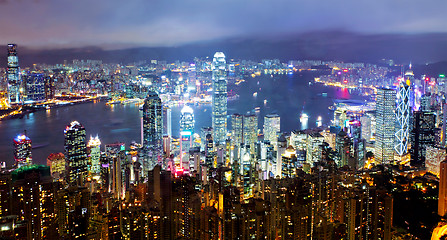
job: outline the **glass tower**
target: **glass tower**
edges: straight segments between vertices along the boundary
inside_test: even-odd
[[[394,161],[394,149],[395,127],[395,119],[396,97],[396,92],[392,89],[386,89],[382,88],[377,90],[376,109],[376,131],[375,154],[375,158],[376,164],[388,164]]]
[[[88,172],[88,161],[86,143],[86,132],[84,127],[77,121],[73,121],[68,125],[64,131],[65,140],[64,143],[65,152],[66,160],[68,164],[68,180],[69,184],[79,185],[83,185],[84,181],[87,176]]]
[[[18,104],[21,102],[20,91],[21,83],[19,66],[18,62],[17,49],[16,50],[17,46],[16,44],[8,44],[7,70],[8,90],[8,98],[9,104]]]
[[[143,165],[143,171],[146,172],[153,169],[154,166],[162,162],[163,144],[163,118],[162,116],[163,112],[162,103],[157,93],[150,91],[147,96],[144,102],[143,109],[143,152],[144,156]]]
[[[278,134],[280,131],[280,116],[277,114],[269,114],[264,117],[264,140],[268,140],[272,144],[276,143],[276,142],[278,138]]]
[[[407,153],[409,136],[409,130],[411,109],[410,102],[410,95],[411,83],[410,78],[405,78],[400,84],[398,89],[397,98],[397,102],[396,117],[397,123],[396,127],[397,127],[395,135],[396,139],[395,148],[396,152],[400,157]]]
[[[212,126],[214,130],[214,134],[213,138],[216,143],[222,143],[226,140],[227,120],[227,89],[226,68],[226,64],[225,55],[221,52],[216,52],[213,59],[212,70],[213,87],[212,108]]]

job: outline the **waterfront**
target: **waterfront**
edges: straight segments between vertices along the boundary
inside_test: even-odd
[[[13,163],[13,138],[25,130],[33,142],[33,162],[45,165],[45,158],[52,152],[63,152],[64,137],[63,132],[67,124],[74,120],[78,121],[86,127],[87,137],[98,135],[103,144],[113,143],[118,141],[125,142],[127,146],[132,141],[141,142],[141,124],[139,108],[133,104],[106,106],[104,101],[100,102],[80,104],[31,113],[20,119],[13,119],[0,122],[0,161],[6,161],[9,166]],[[228,102],[228,115],[235,113],[243,114],[258,108],[259,123],[258,128],[262,130],[263,118],[266,114],[273,113],[279,114],[281,118],[281,131],[289,131],[306,127],[301,125],[299,119],[302,112],[309,114],[308,128],[316,127],[316,119],[321,116],[324,124],[329,124],[332,117],[332,112],[328,110],[328,106],[333,105],[333,98],[362,98],[355,93],[351,94],[350,90],[316,84],[308,85],[314,79],[310,76],[295,74],[293,75],[264,75],[254,78],[247,78],[245,82],[239,85],[230,85],[228,90],[232,89],[241,97]],[[211,126],[211,105],[206,105],[193,106],[196,122],[194,131],[199,132],[201,127]],[[181,106],[172,107],[172,132],[174,136],[178,135],[178,125]],[[231,128],[230,119],[228,119],[229,129]]]

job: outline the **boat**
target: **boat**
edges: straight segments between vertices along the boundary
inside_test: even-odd
[[[260,111],[260,107],[256,107],[255,110],[256,113],[259,113]]]
[[[321,127],[322,125],[322,117],[320,116],[318,116],[316,123],[317,127]]]
[[[253,97],[257,97],[257,94],[259,93],[255,92],[253,93]]]
[[[268,104],[267,103],[267,99],[264,100],[264,105]]]

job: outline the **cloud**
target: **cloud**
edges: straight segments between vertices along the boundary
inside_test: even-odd
[[[447,1],[428,2],[417,0],[383,0],[369,1],[347,0],[336,1],[328,0],[250,0],[240,1],[232,0],[218,1],[196,0],[172,0],[168,1],[154,0],[134,0],[130,1],[106,0],[81,0],[75,1],[59,0],[23,1],[10,1],[0,8],[0,21],[4,23],[0,27],[0,43],[15,42],[33,47],[54,46],[112,45],[121,44],[148,46],[174,46],[193,42],[231,37],[261,35],[273,37],[277,35],[331,29],[344,29],[350,31],[365,33],[406,33],[447,32],[447,16],[443,11],[447,6]],[[1,4],[8,0],[0,0]]]

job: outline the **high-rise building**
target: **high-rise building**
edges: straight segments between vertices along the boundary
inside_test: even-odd
[[[193,109],[186,105],[181,109],[180,123],[181,151],[182,157],[184,153],[188,153],[190,148],[192,144],[192,137],[194,130],[194,116]]]
[[[50,171],[49,167],[40,165],[32,165],[16,169],[12,174],[12,185],[11,189],[12,209],[12,214],[18,216],[19,220],[28,222],[30,237],[25,239],[58,239],[56,224],[54,224],[57,217],[55,202],[55,189],[53,181],[50,175]]]
[[[157,93],[150,91],[148,93],[143,106],[143,149],[144,155],[143,168],[143,172],[146,172],[152,169],[156,165],[162,162],[163,147],[162,143],[163,137],[163,124],[162,107],[162,103]]]
[[[413,166],[424,166],[425,162],[426,154],[426,148],[435,144],[436,142],[436,117],[435,113],[431,112],[425,112],[417,111],[413,113],[412,129],[410,133],[410,141],[411,147],[410,151],[411,159],[410,164]]]
[[[222,143],[226,140],[227,120],[227,89],[226,68],[226,64],[225,55],[221,52],[216,52],[213,59],[212,70],[212,76],[213,82],[212,86],[213,90],[212,103],[212,126],[214,130],[213,140],[217,143]]]
[[[253,114],[248,114],[250,115],[244,115],[243,118],[243,139],[244,145],[250,145],[251,150],[253,153],[254,149],[254,145],[257,141],[258,124],[258,120],[257,115]]]
[[[447,151],[445,147],[439,146],[427,146],[426,149],[426,158],[425,162],[426,170],[431,173],[439,177],[440,171],[440,163],[446,159],[447,155]]]
[[[167,135],[170,137],[172,137],[171,117],[172,113],[171,112],[171,108],[168,106],[163,106],[163,134]]]
[[[78,121],[73,121],[68,125],[64,131],[65,139],[64,145],[65,151],[66,160],[68,167],[68,172],[67,179],[69,184],[76,185],[83,185],[84,181],[87,176],[88,168],[88,160],[86,146],[86,134],[85,129]]]
[[[235,146],[239,147],[240,145],[243,141],[243,119],[242,115],[236,113],[231,116],[231,120],[232,130],[231,139],[233,142],[232,144]]]
[[[439,187],[438,206],[438,215],[442,217],[446,216],[447,210],[447,161],[445,160],[440,163],[440,172]]]
[[[98,136],[94,137],[91,136],[89,141],[87,145],[87,149],[89,161],[89,172],[93,175],[99,175],[100,171],[100,157],[101,153],[100,148],[101,142]]]
[[[66,173],[66,165],[65,156],[63,153],[59,152],[60,153],[51,153],[47,158],[47,166],[49,166],[51,175],[55,181],[63,181],[65,177]]]
[[[14,155],[15,163],[18,168],[23,166],[27,166],[32,164],[32,143],[31,139],[24,134],[20,134],[13,140],[14,144]]]
[[[375,154],[375,160],[377,164],[388,164],[394,161],[394,149],[395,127],[395,119],[396,97],[396,92],[391,89],[381,88],[377,90],[376,109],[376,131]]]
[[[269,114],[264,117],[264,131],[263,129],[264,136],[264,140],[268,140],[272,144],[276,143],[276,142],[278,138],[278,134],[280,131],[280,116],[277,114]]]
[[[398,156],[402,156],[406,154],[408,149],[409,133],[410,118],[411,110],[410,101],[411,83],[410,76],[400,82],[399,87],[397,94],[397,102],[396,117],[397,123],[395,137],[395,149]]]
[[[48,100],[53,99],[55,94],[55,85],[54,78],[49,76],[45,77],[45,88],[44,86],[45,94],[45,99]]]
[[[24,77],[25,81],[25,90],[26,96],[25,100],[28,102],[33,102],[44,101],[45,99],[45,78],[43,74],[41,73],[31,73],[31,74]]]
[[[20,90],[22,84],[20,76],[20,72],[17,53],[17,45],[15,44],[8,44],[8,54],[7,69],[8,91],[8,98],[9,104],[18,104],[22,102]]]

